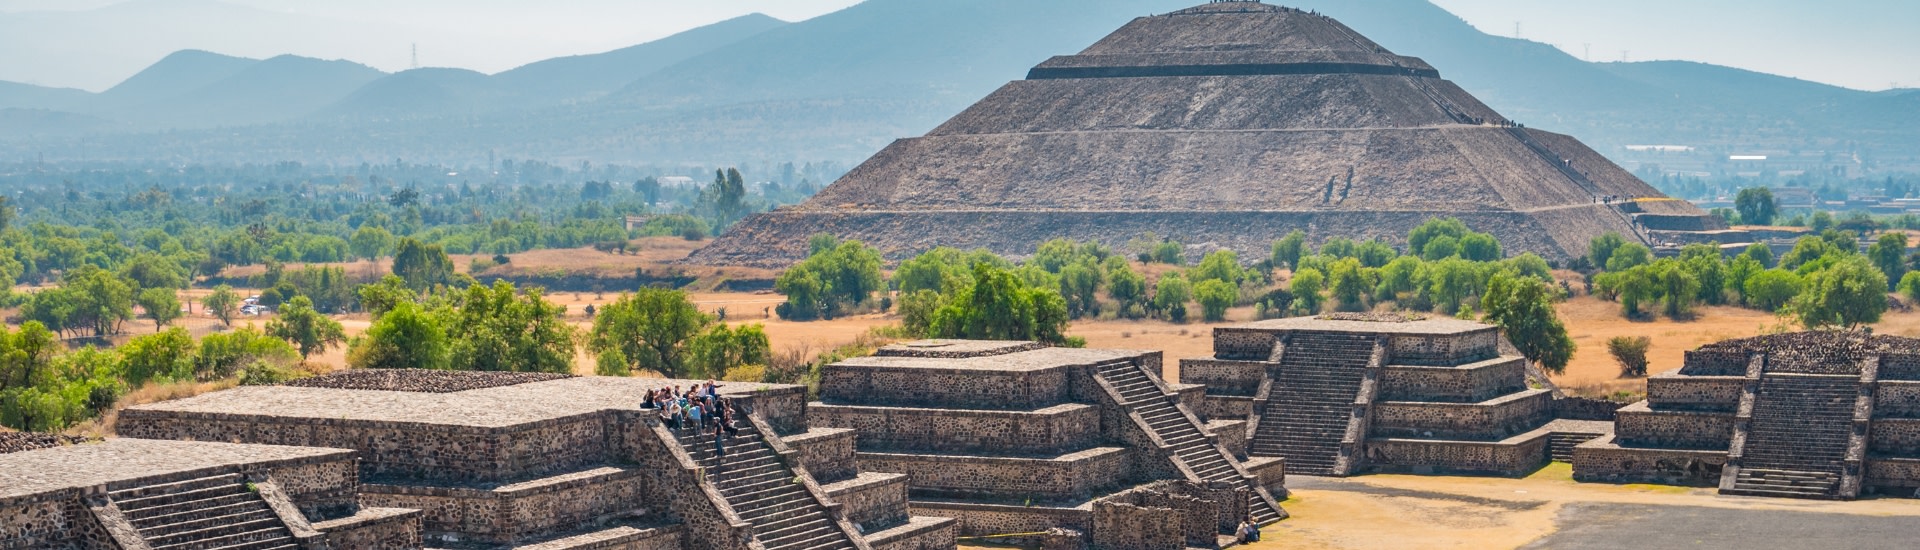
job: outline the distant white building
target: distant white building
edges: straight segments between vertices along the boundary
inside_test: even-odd
[[[666,176],[657,178],[658,183],[663,187],[692,186],[696,184],[693,178],[684,176]]]

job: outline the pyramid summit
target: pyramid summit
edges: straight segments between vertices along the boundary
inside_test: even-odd
[[[1076,55],[1054,57],[1033,68],[1026,79],[1009,83],[922,137],[898,140],[805,203],[749,218],[691,258],[692,263],[785,266],[805,255],[807,237],[818,232],[865,241],[897,261],[936,246],[983,247],[1001,254],[1030,254],[1041,241],[1064,237],[1118,245],[1152,232],[1185,243],[1234,249],[1244,257],[1265,257],[1271,241],[1300,228],[1316,243],[1331,237],[1403,239],[1410,229],[1435,216],[1452,216],[1499,237],[1511,253],[1532,252],[1554,260],[1581,256],[1591,238],[1610,231],[1648,241],[1647,232],[1723,230],[1716,218],[1659,192],[1571,137],[1522,127],[1489,108],[1418,59],[1396,55],[1329,17],[1263,3],[1232,1],[1136,19]]]

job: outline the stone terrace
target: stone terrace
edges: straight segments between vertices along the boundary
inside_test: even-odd
[[[419,548],[419,511],[359,507],[353,500],[358,484],[353,450],[203,442],[113,439],[0,455],[0,548],[142,548],[177,545],[190,548],[251,544],[269,548],[276,542],[317,548],[330,543],[337,548],[353,547],[356,540],[394,548]],[[220,504],[198,507],[196,501]]]
[[[1245,439],[1215,434],[1241,426],[1238,422],[1222,426],[1199,423],[1181,402],[1191,391],[1159,381],[1160,353],[1143,351],[1055,348],[1023,342],[928,340],[884,347],[871,356],[831,364],[822,372],[821,401],[808,406],[813,424],[852,430],[859,435],[857,459],[863,471],[905,474],[915,512],[958,518],[963,535],[1056,532],[1055,541],[1029,536],[1029,543],[1099,542],[1103,515],[1094,511],[1100,499],[1155,480],[1181,480],[1209,488],[1210,515],[1193,520],[1209,530],[1218,522],[1250,514],[1269,522],[1285,517],[1271,495],[1285,495],[1280,461],[1240,462],[1232,457]],[[1141,525],[1107,523],[1107,534],[1141,530]]]
[[[248,442],[351,448],[360,451],[361,502],[424,510],[423,530],[431,544],[487,548],[616,548],[636,550],[663,548],[772,549],[824,547],[893,550],[943,550],[953,548],[952,520],[908,517],[902,479],[859,475],[851,460],[854,438],[844,430],[819,430],[808,427],[804,386],[724,382],[719,393],[750,411],[723,469],[711,452],[711,440],[664,427],[656,411],[639,407],[643,392],[668,386],[685,390],[699,381],[602,377],[510,377],[402,371],[309,383],[325,387],[245,387],[129,409],[120,415],[121,432],[140,437]],[[802,484],[761,484],[761,480],[805,480]],[[412,391],[338,388],[404,388]]]
[[[1920,486],[1920,339],[1840,331],[1814,331],[1722,341],[1688,352],[1680,369],[1649,377],[1647,399],[1617,411],[1616,435],[1584,443],[1574,449],[1574,476],[1581,481],[1644,482],[1713,486],[1728,494],[1848,500],[1869,493],[1912,495]]]
[[[1501,338],[1495,327],[1474,321],[1406,314],[1337,314],[1269,320],[1215,329],[1215,358],[1182,361],[1182,381],[1206,386],[1206,397],[1196,409],[1211,420],[1244,420],[1249,454],[1285,457],[1289,473],[1338,476],[1373,471],[1451,472],[1513,475],[1528,472],[1549,460],[1551,447],[1572,445],[1596,434],[1556,434],[1555,429],[1586,425],[1565,423],[1550,425],[1556,405],[1549,391],[1527,388],[1525,358],[1501,353]]]

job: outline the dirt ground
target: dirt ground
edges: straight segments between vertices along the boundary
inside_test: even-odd
[[[1821,513],[1846,517],[1866,527],[1853,533],[1867,541],[1920,521],[1920,499],[1873,499],[1845,502],[1718,496],[1713,490],[1670,486],[1575,483],[1568,464],[1554,463],[1525,478],[1499,478],[1403,475],[1370,475],[1344,479],[1289,476],[1291,496],[1281,504],[1293,517],[1264,529],[1265,539],[1248,549],[1368,550],[1433,549],[1485,550],[1541,547],[1538,543],[1570,525],[1588,529],[1606,520],[1565,513],[1570,506],[1614,505],[1647,508],[1654,517],[1689,510],[1707,509],[1758,518],[1777,513]],[[1611,525],[1612,530],[1634,531],[1643,538],[1692,542],[1668,547],[1730,548],[1713,540],[1700,541],[1692,535],[1710,526],[1673,522],[1648,522]],[[1812,546],[1799,539],[1749,542],[1737,547],[1749,549],[1855,548],[1849,544]],[[1595,548],[1617,548],[1622,546],[1601,544]]]

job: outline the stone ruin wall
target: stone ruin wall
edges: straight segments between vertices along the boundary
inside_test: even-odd
[[[1732,414],[1706,413],[1651,413],[1641,409],[1630,409],[1622,410],[1616,421],[1616,432],[1622,440],[1634,446],[1687,449],[1711,449],[1726,450],[1730,444],[1736,420]]]
[[[1402,439],[1370,439],[1366,445],[1365,464],[1372,471],[1426,473],[1473,473],[1512,476],[1525,474],[1539,466],[1545,457],[1548,438],[1540,437],[1510,445],[1488,442],[1433,441]]]
[[[403,549],[422,548],[423,541],[417,511],[389,510],[368,510],[360,516],[331,521],[315,522],[313,528],[326,534],[326,541],[333,549]]]
[[[657,502],[647,499],[651,489],[648,477],[638,472],[609,471],[536,486],[496,490],[462,487],[369,484],[363,487],[360,499],[363,505],[372,507],[409,508],[422,510],[421,527],[430,532],[462,534],[462,540],[475,540],[507,545],[541,534],[565,530],[594,520],[605,511],[631,507],[626,503]],[[649,515],[667,511],[662,507],[648,510]]]
[[[1878,381],[1875,387],[1875,397],[1874,414],[1876,418],[1900,417],[1907,418],[1920,417],[1920,381],[1900,380],[1883,380]]]
[[[1204,385],[1206,393],[1210,396],[1237,396],[1254,397],[1266,375],[1266,371],[1270,364],[1265,362],[1207,359],[1183,359],[1180,363],[1180,383]]]
[[[1390,366],[1384,370],[1379,391],[1379,399],[1390,401],[1433,401],[1453,403],[1473,403],[1525,389],[1526,360],[1518,357],[1484,365],[1471,365],[1458,367]]]
[[[1269,359],[1274,348],[1278,342],[1278,332],[1243,328],[1223,327],[1213,330],[1215,358],[1225,360],[1262,361]]]
[[[67,490],[33,497],[0,501],[0,548],[15,549],[40,548],[69,550],[118,550],[118,546],[83,501],[85,492],[80,490]]]
[[[600,413],[499,428],[466,427],[369,420],[326,420],[129,409],[123,413],[119,429],[123,436],[137,438],[254,443],[259,444],[356,449],[360,451],[362,472],[370,478],[399,478],[458,483],[498,482],[576,468],[601,461],[605,455],[605,427]]]
[[[816,421],[824,425],[852,428],[859,432],[862,446],[869,449],[970,453],[1017,450],[1034,453],[1059,453],[1089,447],[1100,439],[1100,411],[1098,407],[1068,403],[1031,411],[975,410],[847,406],[834,405],[815,408]]]
[[[1679,374],[1690,376],[1724,376],[1745,377],[1750,358],[1747,353],[1704,350],[1685,351],[1683,366]]]
[[[849,478],[860,472],[856,457],[856,438],[860,436],[858,432],[851,430],[824,429],[783,438],[788,447],[794,451],[797,461],[807,469],[810,474],[823,483]]]
[[[1658,375],[1647,379],[1647,400],[1649,404],[1667,410],[1731,411],[1737,408],[1743,394],[1746,382],[1744,377],[1720,376],[1674,376]]]
[[[1124,448],[1098,448],[1067,455],[1058,460],[998,457],[923,455],[909,457],[882,453],[864,453],[860,459],[864,470],[908,473],[917,493],[955,497],[1028,498],[1036,501],[1086,499],[1098,490],[1114,486],[1129,478],[1131,457]]]
[[[1727,451],[1644,448],[1629,448],[1582,445],[1574,449],[1574,477],[1577,481],[1621,483],[1625,482],[1648,483],[1703,487],[1717,486],[1721,477],[1721,472],[1728,460]]]
[[[102,498],[107,492],[151,484],[166,483],[229,473],[248,473],[271,478],[307,517],[315,520],[353,514],[353,497],[357,476],[355,461],[334,456],[308,458],[246,465],[208,468],[111,483],[97,487],[69,489],[9,499],[0,499],[0,548],[14,548],[96,550],[118,550],[118,546],[89,508],[88,500]]]
[[[1048,369],[1032,371],[991,371],[911,367],[862,367],[854,368],[826,369],[820,384],[822,401],[829,403],[841,402],[883,406],[1018,410],[1037,409],[1068,401],[1067,369]]]
[[[1551,394],[1543,391],[1510,395],[1487,405],[1432,402],[1378,402],[1373,406],[1370,435],[1377,437],[1428,437],[1488,441],[1493,441],[1533,429],[1547,421],[1552,412]]]
[[[1489,327],[1485,329],[1462,334],[1434,335],[1392,334],[1388,343],[1388,364],[1395,365],[1451,367],[1493,358],[1499,355],[1499,334],[1496,328]]]

